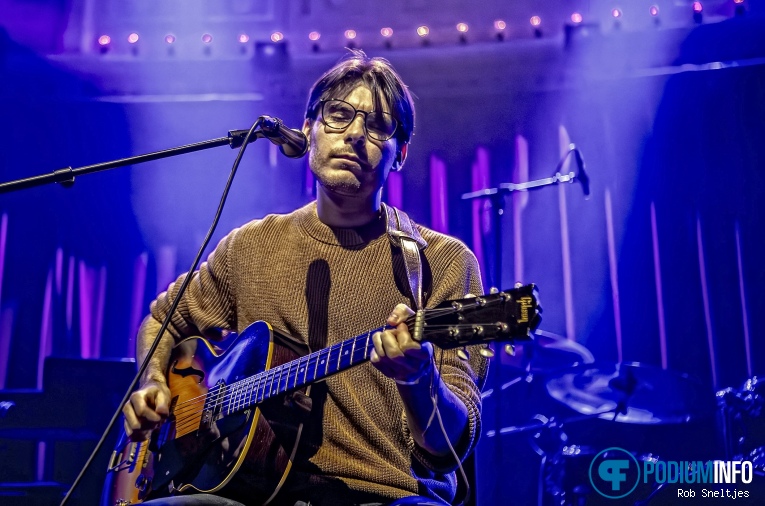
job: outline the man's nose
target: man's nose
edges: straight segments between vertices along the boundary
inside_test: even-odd
[[[363,114],[357,113],[352,121],[346,129],[346,136],[351,142],[356,143],[365,140],[366,136],[364,121],[365,121]]]

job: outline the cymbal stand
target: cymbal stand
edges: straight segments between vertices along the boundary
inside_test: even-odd
[[[572,490],[572,496],[568,498],[565,480],[566,476],[565,460],[566,456],[574,456],[581,448],[577,445],[568,445],[568,436],[563,429],[564,423],[573,423],[587,420],[614,412],[614,409],[602,412],[569,418],[559,422],[554,417],[548,418],[540,413],[531,418],[539,423],[531,423],[521,427],[505,428],[499,432],[506,434],[538,431],[528,440],[534,451],[541,457],[537,490],[538,506],[575,506],[584,505],[591,488],[585,484],[577,484]]]

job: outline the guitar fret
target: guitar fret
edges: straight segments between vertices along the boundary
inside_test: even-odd
[[[354,355],[356,344],[357,339],[355,338],[353,338],[353,342],[351,350],[350,355],[349,365],[353,363],[354,359]]]
[[[292,361],[285,365],[287,365],[287,373],[285,379],[284,386],[282,390],[282,392],[287,391],[289,388],[289,384],[290,376],[292,373]]]
[[[327,348],[326,347],[327,353],[327,357],[321,362],[326,364],[325,367],[324,375],[326,376],[328,373],[328,369],[330,360],[331,350],[331,346]]]
[[[340,370],[342,357],[342,351],[344,342],[341,342],[338,351],[338,359],[336,369],[337,370],[335,371]]]
[[[303,357],[301,357],[301,361],[304,358],[306,363],[303,367],[303,377],[301,385],[302,384],[306,384],[307,380],[307,376],[308,370],[310,363],[310,355]],[[296,378],[296,382],[295,386],[297,386],[297,375]]]
[[[371,330],[367,332],[364,350],[364,358],[366,359],[368,356],[370,350],[369,343],[370,338],[372,334],[372,330]]]

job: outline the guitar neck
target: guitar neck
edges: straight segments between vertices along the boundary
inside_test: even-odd
[[[228,385],[221,385],[215,389],[222,388],[225,392],[211,390],[208,395],[214,403],[215,398],[222,399],[224,404],[221,408],[224,414],[231,414],[260,403],[270,398],[321,380],[354,366],[368,361],[373,348],[372,335],[385,327],[380,327],[363,334],[338,343]]]
[[[420,341],[426,340],[443,349],[492,342],[497,340],[530,339],[530,332],[539,324],[540,318],[535,285],[527,285],[501,292],[455,300],[445,301],[436,307],[419,312],[407,321],[414,338]],[[385,327],[381,327],[228,385],[220,384],[210,389],[205,400],[206,409],[229,414],[245,409],[273,397],[320,380],[367,361],[373,348],[372,335]]]

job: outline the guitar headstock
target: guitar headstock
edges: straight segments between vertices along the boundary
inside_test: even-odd
[[[531,334],[537,327],[541,320],[537,289],[535,285],[531,284],[476,297],[447,301],[434,308],[423,311],[420,318],[416,318],[412,328],[412,334],[415,339],[429,341],[445,349],[454,348],[496,341],[526,341],[532,339]]]

